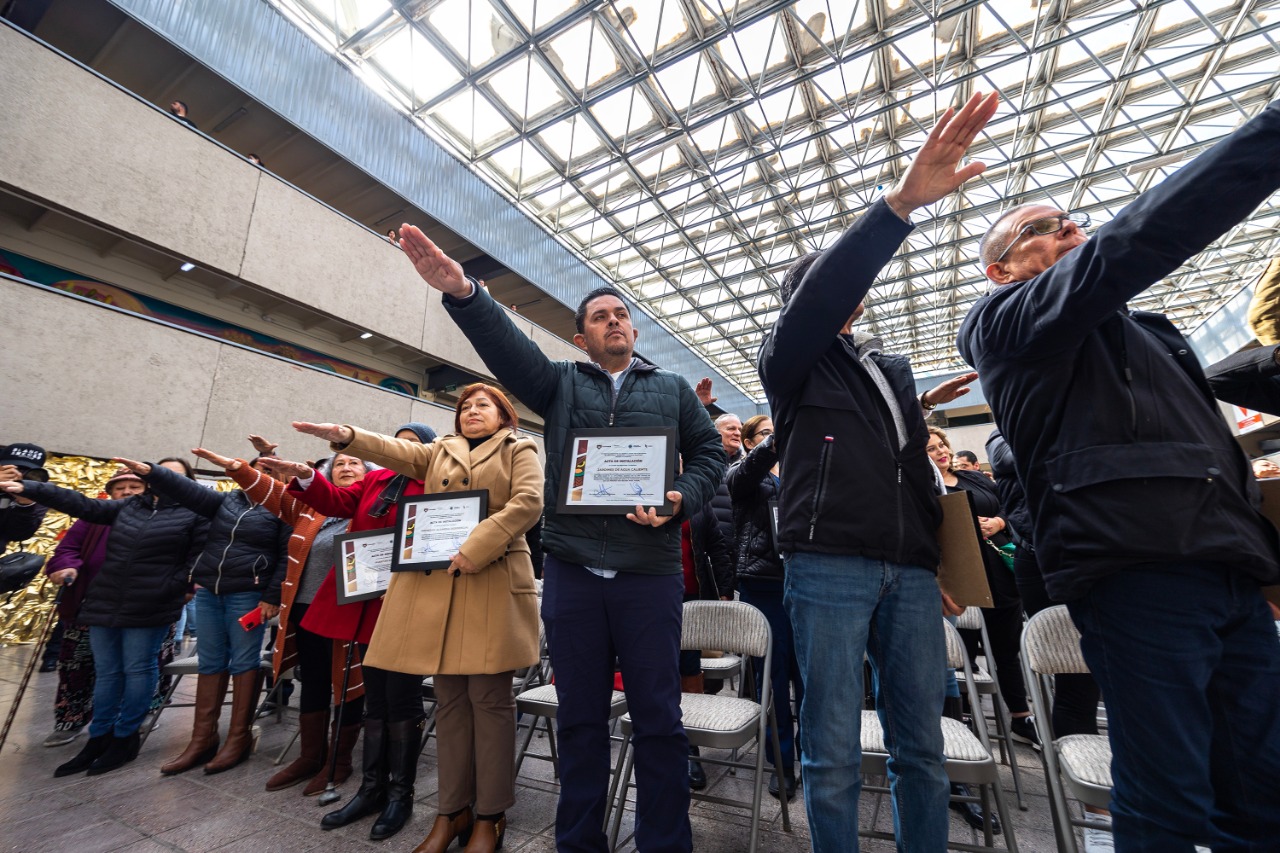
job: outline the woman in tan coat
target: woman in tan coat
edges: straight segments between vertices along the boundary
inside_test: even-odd
[[[525,532],[536,523],[542,512],[543,476],[534,441],[516,435],[517,414],[500,390],[477,382],[463,390],[455,414],[455,433],[424,446],[344,426],[295,423],[297,430],[329,440],[345,452],[423,481],[425,493],[487,489],[489,515],[469,535],[445,572],[396,572],[391,581],[365,662],[369,666],[397,672],[434,676],[437,701],[439,815],[416,853],[442,853],[457,838],[467,843],[466,851],[491,851],[501,846],[506,823],[504,814],[515,802],[514,760],[516,720],[512,685],[515,670],[537,663],[539,655],[536,587]]]

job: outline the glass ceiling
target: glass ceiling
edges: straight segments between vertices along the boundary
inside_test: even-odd
[[[754,356],[779,307],[777,284],[790,260],[828,245],[894,181],[941,111],[976,91],[999,91],[1004,105],[970,152],[989,166],[982,178],[915,217],[917,227],[871,291],[865,322],[927,375],[960,368],[954,335],[968,307],[987,287],[976,262],[978,238],[1003,208],[1022,201],[1044,200],[1104,222],[1134,197],[1280,96],[1280,0],[611,0],[270,0],[553,233],[754,398],[763,399]],[[1280,198],[1273,198],[1248,221],[1132,304],[1167,313],[1187,332],[1253,279],[1280,245]]]

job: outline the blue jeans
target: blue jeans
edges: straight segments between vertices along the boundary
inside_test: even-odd
[[[940,718],[946,665],[941,600],[934,573],[926,569],[855,556],[799,553],[787,557],[784,602],[792,620],[797,658],[805,687],[800,727],[805,802],[814,853],[855,853],[858,849],[858,800],[862,785],[860,738],[864,649],[869,659],[879,686],[877,705],[890,757],[888,764],[898,850],[910,853],[942,853],[947,843],[949,783],[945,772]]]
[[[201,630],[197,647],[198,671],[202,676],[228,672],[233,676],[257,669],[260,664],[265,626],[261,624],[247,632],[237,621],[248,612],[257,609],[261,600],[261,592],[253,591],[218,595],[202,587],[197,590],[195,599]]]
[[[1082,650],[1105,699],[1113,759],[1112,823],[1117,850],[1126,853],[1190,853],[1196,844],[1210,846],[1214,853],[1274,850],[1280,835],[1280,648],[1274,623],[1256,582],[1222,564],[1168,563],[1126,568],[1097,582],[1084,597],[1067,605],[1082,636]]]
[[[790,698],[793,686],[798,704],[803,702],[804,684],[800,674],[791,622],[784,605],[782,581],[740,579],[739,579],[740,600],[757,608],[765,615],[772,632],[771,690],[774,700],[782,768],[788,773],[794,772],[795,754],[795,725]],[[755,658],[752,662],[756,672],[756,700],[760,700],[762,693],[760,674],[763,667],[763,658]],[[771,729],[767,734],[767,760],[772,764],[776,763],[772,747]]]
[[[556,849],[562,853],[605,853],[608,843],[602,828],[610,774],[609,710],[616,658],[620,664],[633,730],[637,794],[635,831],[638,850],[671,853],[692,850],[688,777],[689,744],[681,721],[679,659],[682,619],[683,579],[680,574],[649,575],[621,572],[612,579],[601,578],[581,566],[546,555],[542,612],[559,704],[557,718],[561,782],[556,821]]]
[[[125,737],[137,732],[148,710],[159,678],[158,653],[170,625],[141,628],[119,628],[94,626],[88,631],[96,675],[93,698],[93,719],[89,727],[90,737],[113,733],[118,737]]]

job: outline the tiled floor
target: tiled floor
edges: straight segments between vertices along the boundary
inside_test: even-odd
[[[256,853],[364,850],[409,851],[422,839],[435,814],[435,749],[429,743],[420,766],[414,818],[396,838],[380,843],[367,840],[369,820],[332,832],[321,831],[318,820],[324,811],[313,798],[302,798],[299,788],[266,794],[262,783],[274,771],[273,760],[293,734],[295,717],[262,720],[260,747],[250,761],[226,773],[208,777],[198,770],[174,777],[161,777],[158,766],[185,746],[191,719],[190,709],[169,710],[135,762],[105,776],[53,779],[52,769],[75,754],[80,744],[48,749],[39,744],[51,729],[56,675],[34,673],[0,760],[0,851],[84,853],[235,850]],[[504,849],[532,853],[554,850],[553,829],[556,788],[548,762],[527,761],[522,770],[516,806],[508,812],[509,828]],[[1033,751],[1019,748],[1027,810],[1013,814],[1019,849],[1035,853],[1055,850],[1040,761]],[[746,851],[749,838],[749,811],[698,802],[690,809],[696,851]],[[783,832],[779,804],[765,794],[760,851],[807,851],[807,830],[802,806],[791,809],[793,832]],[[8,710],[32,647],[0,648],[0,715]],[[707,767],[712,781],[709,792],[740,798],[750,791],[750,773],[728,776],[723,769]],[[863,826],[891,827],[888,800],[867,794],[861,804]],[[952,815],[952,840],[973,841],[969,828]],[[630,811],[624,821],[622,851],[632,851]],[[180,687],[178,700],[188,702],[194,690],[194,678]],[[863,840],[863,850],[892,850],[891,843]],[[1011,808],[1015,808],[1008,768],[1002,768]],[[355,779],[341,787],[345,798],[356,788]]]

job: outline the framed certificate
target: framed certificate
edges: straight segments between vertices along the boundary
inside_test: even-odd
[[[429,571],[447,568],[453,555],[457,553],[471,532],[488,515],[488,490],[471,490],[412,496],[401,499],[394,531],[395,536],[391,571]]]
[[[673,488],[677,464],[677,430],[666,426],[640,429],[620,428],[570,430],[556,512],[571,514],[628,514],[638,505],[657,508],[660,514],[673,515],[674,505],[666,499],[666,492]]]
[[[337,601],[340,605],[377,598],[383,595],[389,584],[394,537],[393,531],[383,529],[343,534],[334,537],[336,572]]]

